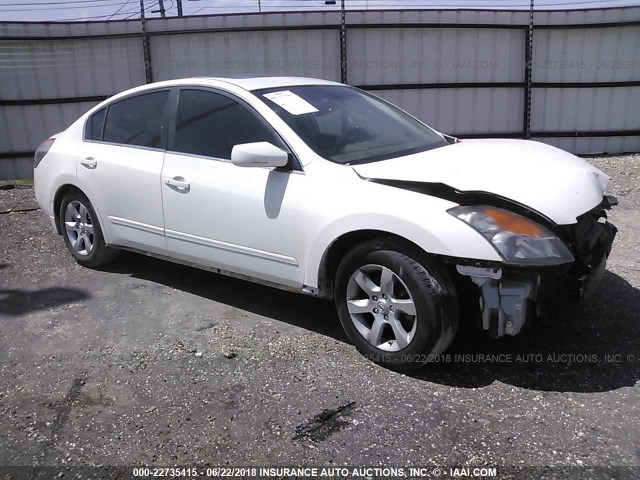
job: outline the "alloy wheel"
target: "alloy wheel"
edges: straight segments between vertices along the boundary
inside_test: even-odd
[[[94,225],[88,210],[80,201],[73,200],[66,206],[64,218],[67,237],[74,252],[82,256],[86,256],[90,254],[94,247]]]
[[[395,352],[406,348],[411,342],[415,336],[417,328],[417,315],[415,303],[406,285],[399,276],[390,269],[380,265],[368,264],[355,271],[349,280],[347,287],[347,308],[352,321],[359,333],[373,346],[384,351]]]

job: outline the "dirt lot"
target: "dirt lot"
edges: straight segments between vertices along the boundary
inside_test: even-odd
[[[558,323],[534,328],[524,336],[497,341],[463,330],[449,352],[450,358],[409,376],[395,373],[365,361],[347,341],[329,303],[132,254],[123,254],[115,264],[99,272],[77,266],[40,211],[0,214],[0,465],[347,465],[640,466],[640,247],[640,155],[589,159],[613,177],[610,190],[622,203],[609,215],[620,230],[605,278],[596,295],[584,307],[567,309]],[[31,188],[0,191],[0,210],[35,207]],[[624,471],[616,470],[606,478],[621,478]],[[640,468],[624,473],[639,479]]]

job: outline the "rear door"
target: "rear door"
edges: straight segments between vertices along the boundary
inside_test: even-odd
[[[162,186],[167,244],[170,255],[190,261],[276,282],[298,287],[302,285],[302,272],[298,263],[304,247],[302,213],[292,200],[304,194],[306,176],[292,164],[291,168],[275,169],[255,167],[243,168],[230,163],[231,149],[237,144],[256,142],[269,142],[283,149],[288,147],[265,121],[241,100],[224,93],[207,89],[182,88],[179,95],[175,125],[171,127],[172,136],[162,172],[163,182]]]
[[[166,250],[161,193],[161,174],[167,142],[167,110],[170,91],[166,89],[134,95],[118,101],[95,113],[88,121],[85,131],[85,140],[78,160],[77,175],[99,214],[109,243],[162,253]]]

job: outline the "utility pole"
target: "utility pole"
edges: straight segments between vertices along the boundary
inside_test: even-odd
[[[341,13],[340,36],[340,57],[341,79],[341,83],[347,83],[347,50],[346,27],[346,21],[345,0],[341,0]],[[325,0],[325,5],[336,5],[336,0]]]
[[[530,139],[531,119],[531,100],[533,57],[533,45],[534,23],[534,0],[530,0],[530,15],[528,28],[525,43],[525,77],[524,100],[523,133],[525,139]]]
[[[346,84],[347,80],[347,50],[346,27],[346,21],[345,0],[341,0],[341,24],[340,33],[341,73],[341,82]]]
[[[152,81],[151,63],[150,52],[147,33],[146,30],[146,22],[145,13],[144,0],[140,0],[140,8],[141,24],[142,36],[143,56],[145,73],[145,77],[146,83],[151,83]]]

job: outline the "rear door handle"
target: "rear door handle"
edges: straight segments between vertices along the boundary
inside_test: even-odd
[[[167,185],[186,190],[190,189],[190,183],[189,183],[183,180],[185,179],[181,177],[172,177],[174,178],[165,177],[165,182]]]
[[[88,168],[96,168],[97,166],[97,161],[92,157],[87,157],[79,161],[81,164]]]

